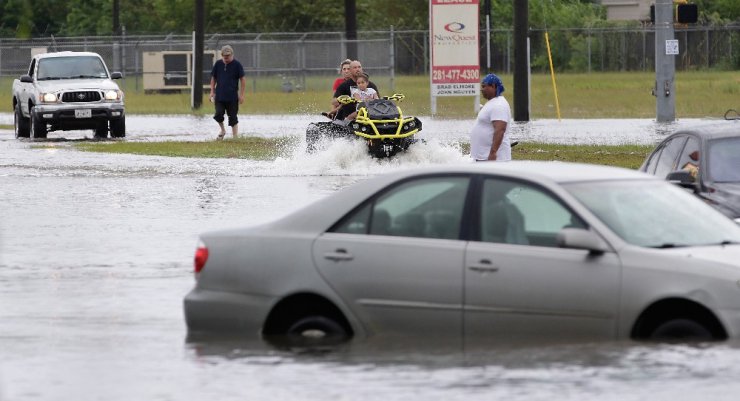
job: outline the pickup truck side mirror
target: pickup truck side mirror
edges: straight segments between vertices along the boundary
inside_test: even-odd
[[[29,75],[22,75],[20,78],[20,82],[27,83],[31,83],[33,82],[33,78]]]
[[[120,72],[112,72],[111,75],[111,79],[121,79],[122,77],[122,73]]]

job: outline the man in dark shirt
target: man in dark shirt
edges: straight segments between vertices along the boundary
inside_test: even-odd
[[[335,120],[344,120],[349,115],[356,111],[356,105],[352,103],[345,105],[340,105],[336,99],[338,97],[343,95],[352,96],[352,88],[357,86],[355,79],[363,74],[362,64],[357,60],[355,60],[350,63],[350,70],[352,74],[352,78],[343,82],[337,89],[334,94],[334,97],[332,101],[332,105],[335,110],[337,107]],[[374,89],[380,95],[378,88],[371,80],[367,86]]]
[[[242,64],[234,58],[232,46],[226,45],[221,50],[222,59],[217,61],[214,65],[211,73],[210,88],[210,99],[215,105],[214,121],[215,119],[221,128],[217,139],[221,139],[225,136],[224,117],[225,112],[228,116],[228,124],[231,128],[233,137],[237,139],[238,133],[238,120],[237,116],[239,104],[243,103],[246,83],[244,70]]]

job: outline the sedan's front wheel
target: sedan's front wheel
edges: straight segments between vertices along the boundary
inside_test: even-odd
[[[709,329],[700,323],[690,319],[682,318],[678,318],[661,323],[655,328],[648,339],[658,341],[715,341],[717,340]]]

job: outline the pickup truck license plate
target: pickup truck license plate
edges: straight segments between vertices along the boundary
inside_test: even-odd
[[[75,118],[91,118],[91,110],[89,109],[76,109],[75,112]]]

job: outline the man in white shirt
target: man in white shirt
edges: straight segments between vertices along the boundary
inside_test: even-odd
[[[470,134],[470,143],[471,157],[477,161],[506,161],[511,160],[510,132],[511,110],[508,101],[501,95],[505,88],[500,78],[494,74],[489,74],[481,81],[481,90],[483,97],[489,100],[481,108]]]

